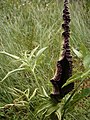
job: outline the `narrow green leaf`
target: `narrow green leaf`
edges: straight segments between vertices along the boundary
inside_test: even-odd
[[[24,59],[27,59],[28,55],[27,57],[27,51],[25,51],[24,54]]]
[[[81,76],[81,78],[85,78],[89,76],[90,72],[90,68],[89,70],[86,70]]]
[[[69,112],[73,109],[74,109],[75,106],[77,102],[78,102],[82,99],[89,96],[90,94],[90,88],[85,88],[87,89],[83,89],[80,93],[76,93],[73,98],[67,105],[67,110],[68,108],[67,112]]]
[[[15,88],[13,88],[17,93],[25,95],[24,94],[24,92],[19,89]]]
[[[72,47],[73,52],[77,55],[78,58],[82,58],[83,56],[79,51]]]
[[[31,59],[38,48],[40,46],[38,46],[32,50],[30,54],[29,59]]]
[[[58,118],[58,120],[61,120],[61,109],[60,108],[55,112]]]
[[[36,62],[35,60],[32,70],[33,74],[36,66]]]
[[[74,79],[81,75],[82,75],[83,72],[78,72],[76,73],[69,78],[68,81],[72,79]]]
[[[62,88],[73,82],[77,81],[75,80],[80,80],[84,79],[89,76],[90,70],[87,70],[83,73],[76,74],[78,75],[74,78],[69,79],[62,87]]]
[[[17,60],[18,60],[20,59],[21,58],[15,55],[13,55],[4,51],[0,51],[1,54],[4,54]]]
[[[42,111],[47,109],[47,111],[49,107],[50,109],[51,105],[52,104],[47,104],[43,106],[42,109],[40,109],[37,113],[43,112]]]
[[[8,87],[9,91],[9,93],[13,94],[15,96],[20,96],[16,93],[18,92],[12,88]]]
[[[53,105],[48,108],[45,116],[48,117],[49,116],[58,109],[59,106],[55,105]]]
[[[71,83],[81,79],[81,77],[82,73],[78,73],[74,75],[69,79],[67,81],[62,87],[62,88],[66,86]]]
[[[29,98],[30,93],[30,89],[29,88],[24,91],[24,92],[27,98]]]
[[[42,111],[47,109],[52,106],[52,103],[49,101],[45,101],[47,102],[42,103],[38,108],[36,111],[36,114],[38,114],[42,112]]]
[[[45,90],[43,86],[42,85],[43,92],[45,97],[49,97]]]
[[[7,78],[13,73],[19,71],[25,70],[25,68],[17,68],[19,69],[15,69],[7,73],[6,75],[0,82],[2,82]]]
[[[29,101],[35,96],[38,88],[36,88],[33,93],[29,99]]]
[[[82,98],[86,97],[90,95],[90,88],[88,88],[81,90],[81,92],[80,93],[76,93],[73,98],[73,102],[77,101],[75,100],[84,99]]]
[[[48,48],[46,47],[45,47],[41,49],[37,52],[36,57],[37,58]]]

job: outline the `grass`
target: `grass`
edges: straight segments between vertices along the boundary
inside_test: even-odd
[[[2,82],[0,82],[0,119],[3,120],[7,119],[8,120],[35,120],[44,119],[44,114],[37,115],[35,112],[41,104],[42,102],[47,101],[50,94],[52,89],[52,84],[51,86],[50,80],[54,74],[55,70],[55,66],[60,54],[62,42],[62,36],[61,38],[62,30],[61,26],[62,22],[62,12],[63,6],[62,2],[58,3],[58,1],[51,0],[51,1],[46,0],[46,2],[33,0],[31,2],[28,0],[26,2],[23,0],[21,1],[1,0],[0,3],[1,4],[0,9],[0,51],[5,51],[10,54],[15,55],[21,58],[21,61],[12,58],[4,54],[0,54],[0,81],[4,78],[7,73],[20,67],[21,63],[25,63],[28,61],[28,57],[33,49],[39,46],[33,55],[32,59],[29,62],[29,67],[25,66],[25,70],[21,71],[15,72],[9,76]],[[89,14],[90,13],[86,14],[85,7],[84,9],[81,3],[79,6],[78,2],[72,2],[70,5],[71,21],[71,37],[70,42],[73,47],[77,49],[81,50],[81,42],[85,45],[90,53],[89,49],[90,43],[90,33],[88,21],[89,21]],[[90,110],[88,106],[90,102],[89,97],[85,103],[84,109],[82,106],[78,108],[78,104],[69,114],[66,114],[66,119],[73,120],[75,119],[88,120],[90,119]],[[73,56],[74,62],[74,74],[77,70],[79,71],[83,70],[82,62],[72,53],[74,57]],[[37,60],[34,58],[40,49],[47,47],[40,55]],[[32,71],[32,67],[30,67],[34,65],[35,60],[36,60],[36,64],[34,72]],[[51,104],[44,104],[43,108]],[[50,116],[45,119],[50,120]],[[79,116],[84,116],[83,118],[79,118]],[[54,106],[53,109],[57,109]],[[81,100],[81,105],[83,103]],[[29,98],[32,96],[32,99]],[[45,99],[45,95],[46,97],[47,99]],[[5,107],[3,110],[3,106]]]

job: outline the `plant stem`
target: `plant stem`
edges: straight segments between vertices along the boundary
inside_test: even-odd
[[[38,81],[36,75],[34,71],[32,71],[35,79],[37,85],[41,93],[42,93],[42,91]]]
[[[64,111],[61,117],[61,120],[64,120],[65,110]]]

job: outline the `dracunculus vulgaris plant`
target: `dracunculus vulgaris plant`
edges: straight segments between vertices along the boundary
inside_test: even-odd
[[[70,14],[68,8],[69,10],[68,5],[68,0],[64,0],[64,5],[63,16],[64,24],[63,22],[62,27],[64,30],[63,34],[62,32],[63,40],[64,40],[63,47],[60,60],[58,62],[57,60],[56,72],[53,78],[50,80],[53,85],[53,93],[51,94],[51,98],[55,98],[56,100],[61,99],[67,94],[74,88],[74,83],[70,83],[70,84],[62,88],[62,86],[66,83],[67,79],[69,79],[72,75],[72,57],[70,53],[69,39],[70,37],[70,29],[69,25],[70,21]]]
[[[8,106],[19,107],[19,106],[26,107],[25,109],[27,109],[29,107],[29,113],[30,111],[30,105],[31,107],[34,100],[36,103],[37,104],[33,104],[33,109],[35,106],[35,109],[31,110],[37,120],[47,120],[49,116],[50,120],[63,120],[66,114],[71,111],[74,105],[75,107],[75,103],[81,99],[89,94],[90,94],[90,89],[84,90],[83,89],[82,94],[78,93],[78,94],[74,92],[76,91],[76,87],[73,91],[74,85],[74,83],[67,80],[70,78],[72,78],[69,80],[79,80],[86,77],[89,72],[90,74],[90,70],[86,71],[86,73],[82,74],[83,73],[77,74],[80,76],[73,77],[72,74],[72,57],[70,54],[69,37],[70,39],[70,30],[69,26],[70,20],[70,15],[68,7],[68,0],[64,0],[64,4],[63,17],[64,22],[62,25],[62,27],[64,30],[62,34],[64,43],[62,52],[61,57],[57,62],[56,72],[54,77],[51,80],[52,85],[53,83],[53,93],[49,96],[42,85],[42,88],[38,81],[37,77],[35,73],[35,69],[37,65],[37,61],[42,52],[46,49],[46,47],[41,49],[37,52],[38,48],[39,47],[37,47],[30,52],[32,53],[25,52],[25,53],[22,57],[18,57],[7,53],[3,51],[0,53],[5,54],[15,59],[21,63],[19,67],[19,68],[9,72],[0,82],[2,84],[9,75],[15,72],[23,70],[27,70],[27,71],[32,73],[34,78],[34,82],[38,88],[36,88],[32,95],[29,89],[24,90],[26,91],[21,91],[15,88],[14,89],[10,88],[9,89],[11,94],[15,95],[16,94],[15,98],[14,103],[3,107],[4,108]],[[41,91],[40,92],[39,94],[36,94],[37,90]],[[67,94],[71,91],[72,91],[71,95]],[[69,82],[69,84],[66,83]],[[44,95],[39,95],[42,94]],[[29,118],[32,119],[34,118]],[[34,99],[35,97],[35,101]],[[38,101],[39,99],[39,103]],[[58,115],[58,119],[57,117]],[[65,85],[66,84],[68,85]],[[74,94],[75,93],[75,96]],[[37,95],[37,98],[36,96]],[[66,95],[68,96],[65,96]],[[39,114],[40,113],[42,114]]]
[[[90,88],[87,88],[81,91],[81,93],[77,93],[77,91],[80,86],[83,82],[88,75],[89,77],[90,69],[87,69],[83,75],[83,73],[79,73],[75,75],[72,76],[72,57],[70,51],[69,38],[70,40],[70,29],[69,24],[71,20],[70,18],[70,14],[68,4],[68,0],[64,0],[64,5],[63,16],[64,24],[63,22],[62,27],[64,30],[62,34],[63,40],[64,44],[63,42],[63,47],[61,55],[61,57],[57,62],[56,71],[54,77],[49,81],[52,83],[53,87],[53,91],[50,95],[51,99],[55,101],[53,102],[56,102],[56,106],[57,104],[59,105],[60,103],[60,106],[58,107],[57,108],[54,112],[53,111],[51,115],[52,117],[53,115],[52,120],[57,119],[55,120],[61,119],[59,120],[64,120],[65,114],[71,111],[75,106],[78,101],[89,95],[90,95]],[[73,90],[72,94],[68,97],[63,106],[61,105],[62,100],[65,96],[66,95],[70,92],[72,91]],[[81,81],[75,89],[74,88],[74,81],[76,80],[81,80]],[[58,117],[58,119],[55,115],[55,112]],[[71,81],[68,81],[69,80]]]

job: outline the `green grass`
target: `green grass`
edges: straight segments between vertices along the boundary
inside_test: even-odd
[[[62,2],[60,2],[52,0],[51,1],[47,0],[46,1],[46,2],[38,0],[32,0],[31,2],[28,0],[26,2],[23,0],[19,2],[18,0],[13,1],[9,0],[1,0],[0,3],[0,51],[5,51],[11,54],[18,56],[22,59],[21,61],[19,60],[14,59],[4,54],[0,54],[0,81],[3,81],[2,80],[8,72],[18,68],[22,63],[22,61],[23,60],[26,63],[28,59],[28,55],[30,55],[31,51],[38,46],[39,46],[36,51],[35,54],[36,55],[38,51],[45,47],[48,47],[43,52],[38,58],[36,64],[36,66],[34,72],[32,71],[32,67],[36,59],[34,55],[31,60],[28,64],[29,64],[29,67],[25,66],[25,70],[16,72],[13,73],[9,76],[2,82],[0,82],[0,119],[3,120],[38,120],[42,119],[43,120],[44,114],[36,115],[36,111],[41,104],[42,103],[46,100],[46,102],[47,102],[49,98],[45,99],[45,96],[47,92],[49,96],[52,90],[52,86],[50,82],[50,80],[53,76],[55,71],[56,62],[59,58],[62,44],[62,36],[61,36],[63,29],[62,31],[61,25],[63,21],[62,18],[62,14],[63,6]],[[90,33],[88,21],[90,20],[89,16],[89,12],[87,15],[85,9],[85,7],[84,9],[81,3],[79,6],[78,2],[73,2],[70,4],[71,22],[71,36],[70,40],[71,46],[81,51],[81,43],[82,43],[87,47],[88,53],[90,53],[89,49],[90,43]],[[82,120],[89,120],[90,118],[90,110],[88,106],[90,102],[89,98],[85,103],[85,109],[81,107],[80,112],[78,106],[76,106],[74,110],[73,109],[71,113],[67,114],[66,115],[66,119],[64,120],[74,120],[79,119],[79,116],[84,115],[82,114],[86,113],[83,118],[84,119],[80,118]],[[76,64],[74,61],[74,71],[75,73],[78,69],[79,73],[82,67],[83,70],[82,62],[78,60],[74,54],[75,53],[72,53],[74,57],[72,58],[76,60]],[[21,101],[26,102],[20,104],[21,106],[17,105]],[[47,119],[45,120],[50,120],[50,115]],[[45,107],[49,104],[45,104],[43,108]],[[29,98],[32,96],[32,99]],[[2,108],[5,107],[4,109]]]

